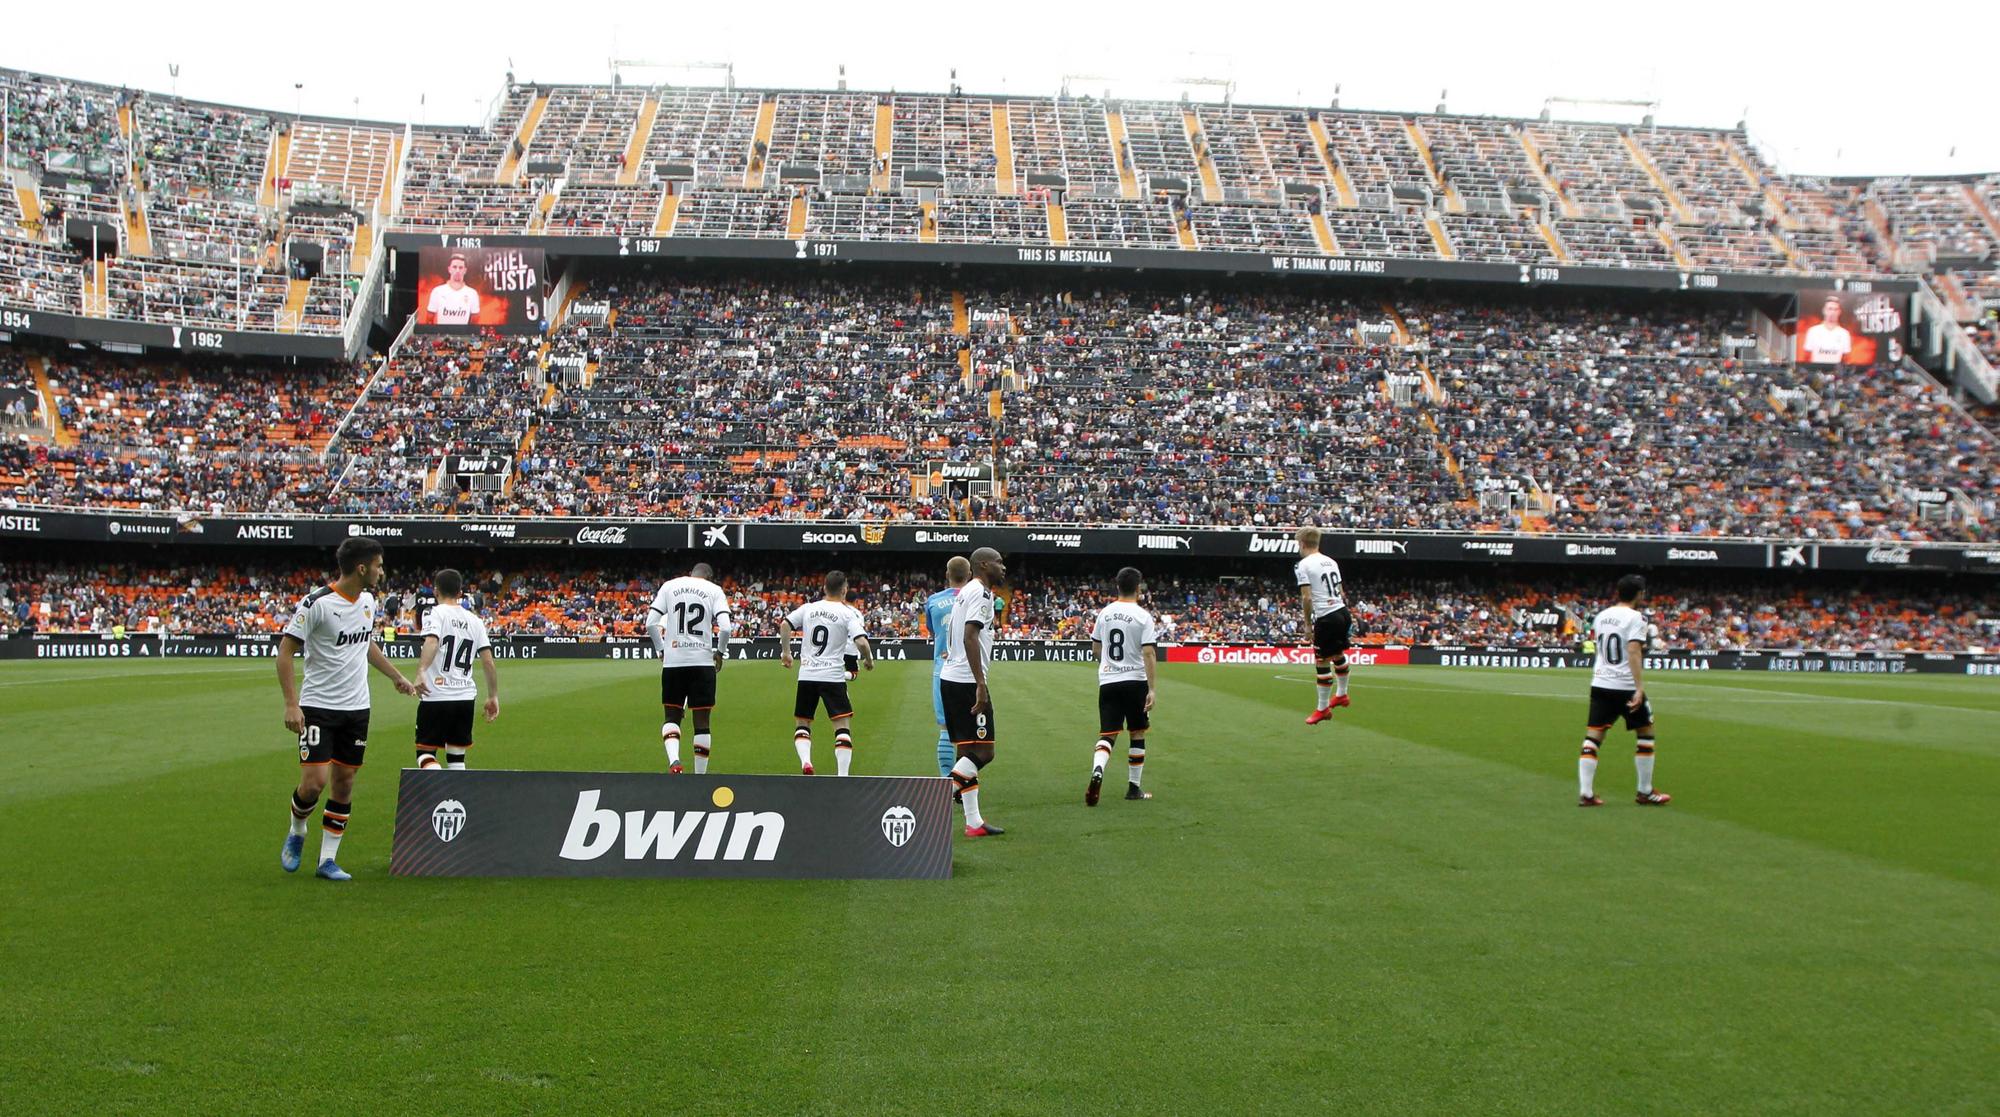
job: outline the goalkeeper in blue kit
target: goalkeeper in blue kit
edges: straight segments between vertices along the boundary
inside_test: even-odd
[[[932,685],[935,722],[939,728],[937,757],[941,776],[948,776],[956,760],[956,748],[947,731],[940,686],[940,675],[949,639],[949,622],[957,592],[971,577],[970,561],[964,557],[955,555],[947,564],[946,575],[950,587],[931,595],[924,604],[924,623],[933,640]]]

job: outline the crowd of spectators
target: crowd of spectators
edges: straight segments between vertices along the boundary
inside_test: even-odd
[[[2000,645],[2000,612],[1987,596],[1953,585],[1851,582],[1816,586],[1658,576],[1644,610],[1659,630],[1659,647],[1695,650],[1960,651]],[[327,578],[327,572],[259,559],[156,558],[83,562],[0,552],[0,614],[7,630],[267,634],[280,631],[301,597]],[[1566,573],[1519,576],[1487,571],[1420,576],[1349,571],[1359,641],[1365,645],[1574,645],[1604,601],[1603,578]],[[660,580],[680,571],[658,559],[558,562],[481,558],[467,565],[477,604],[497,636],[641,636],[645,608]],[[1308,639],[1289,572],[1270,563],[1152,575],[1145,600],[1166,643],[1300,643]],[[997,626],[1002,639],[1086,640],[1093,615],[1114,596],[1103,572],[1043,571],[1020,561]],[[780,620],[799,604],[816,598],[820,568],[796,557],[746,556],[717,577],[730,598],[737,636],[775,637]],[[873,557],[850,571],[850,597],[876,638],[923,638],[922,602],[942,585],[938,572]],[[406,636],[415,628],[408,604],[426,579],[424,570],[396,568],[378,597],[398,611],[393,623]],[[449,555],[433,555],[438,564],[464,562]]]
[[[1725,350],[1724,338],[1744,333],[1743,305],[1658,297],[1399,294],[1392,300],[1265,285],[976,286],[894,274],[777,280],[722,270],[627,273],[589,293],[609,306],[611,325],[575,322],[550,334],[547,369],[538,338],[416,338],[369,391],[323,467],[340,513],[469,510],[506,514],[766,519],[941,520],[1272,526],[1308,522],[1354,529],[1543,530],[1628,534],[1929,540],[1991,539],[2000,514],[2000,474],[1990,440],[1927,375],[1902,366],[1799,368]],[[431,475],[445,454],[516,456],[506,487],[466,496]],[[938,475],[946,463],[990,463],[998,454],[1003,484],[972,502],[948,498]],[[15,497],[71,490],[31,468]],[[129,389],[171,398],[179,389],[170,375]],[[145,476],[171,508],[180,475]]]

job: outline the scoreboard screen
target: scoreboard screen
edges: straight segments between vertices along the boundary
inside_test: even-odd
[[[483,328],[508,333],[537,333],[544,315],[545,252],[531,248],[462,248],[424,247],[419,250],[419,274],[416,311],[418,333],[465,332]]]
[[[1795,336],[1795,360],[1802,364],[1830,365],[1834,364],[1863,365],[1900,362],[1906,350],[1909,296],[1901,294],[1824,290],[1801,290]]]

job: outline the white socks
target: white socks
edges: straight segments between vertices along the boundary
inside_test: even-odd
[[[323,862],[335,859],[344,832],[322,831],[322,847],[319,861]]]
[[[809,730],[802,727],[795,731],[795,746],[800,764],[802,768],[810,767],[811,761],[812,738]]]
[[[465,762],[467,754],[465,750],[447,748],[446,752],[447,762],[447,768],[455,770],[463,770],[467,767]]]
[[[1128,779],[1130,784],[1135,787],[1141,784],[1146,751],[1143,745],[1136,743],[1128,749]]]
[[[1348,693],[1349,685],[1349,679],[1345,670],[1336,671],[1336,695],[1345,697]]]
[[[663,723],[661,734],[667,760],[670,767],[680,764],[680,729],[677,723]]]
[[[850,775],[853,747],[851,735],[846,728],[837,729],[834,748],[838,776],[844,777]]]
[[[1094,750],[1093,763],[1093,775],[1102,775],[1106,768],[1114,746],[1109,738],[1100,738],[1096,743]]]
[[[959,789],[964,812],[965,824],[968,828],[978,828],[985,824],[978,805],[977,768],[969,758],[960,757],[951,771],[963,780]]]
[[[1591,797],[1594,793],[1594,778],[1598,764],[1595,742],[1585,741],[1578,765],[1580,797]]]
[[[1649,794],[1653,789],[1653,778],[1655,758],[1652,739],[1642,739],[1639,743],[1639,750],[1635,757],[1635,764],[1637,776],[1637,792],[1641,795]]]
[[[698,731],[693,738],[694,752],[693,766],[695,774],[706,774],[708,767],[712,738],[710,733]]]

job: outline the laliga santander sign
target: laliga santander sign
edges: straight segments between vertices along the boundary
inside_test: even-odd
[[[1173,646],[1166,649],[1165,660],[1170,663],[1276,665],[1312,665],[1315,660],[1313,648],[1306,646],[1224,645],[1203,646]],[[1409,651],[1406,647],[1353,647],[1346,654],[1351,664],[1362,666],[1405,665],[1410,664]]]

